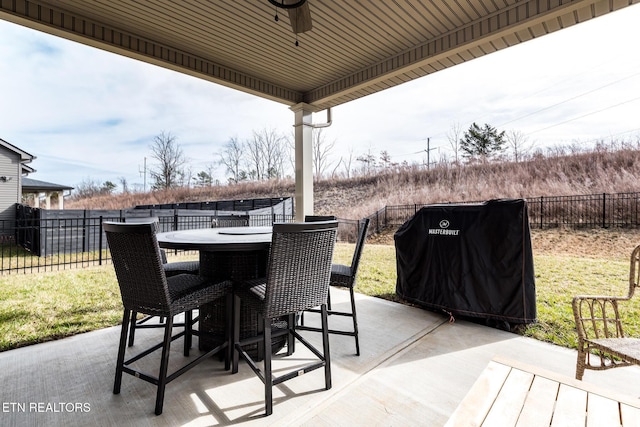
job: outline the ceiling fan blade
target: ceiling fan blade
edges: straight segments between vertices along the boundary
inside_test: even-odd
[[[312,29],[312,22],[310,10],[308,1],[306,2],[299,7],[293,9],[289,9],[288,12],[293,32],[297,34],[302,33],[308,31]]]

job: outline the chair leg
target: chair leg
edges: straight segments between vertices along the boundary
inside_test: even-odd
[[[296,324],[295,314],[290,314],[287,319],[287,327],[291,332],[287,334],[287,356],[292,355],[295,351],[295,337],[292,332],[295,330]]]
[[[128,345],[129,347],[133,346],[135,337],[136,321],[137,317],[137,313],[134,311],[130,312],[132,313],[131,318],[132,320],[130,324],[129,338]]]
[[[187,357],[189,356],[190,349],[192,346],[192,331],[193,327],[192,322],[193,317],[192,310],[189,310],[184,313],[184,322],[185,333],[184,340],[184,356]]]
[[[576,369],[576,379],[578,380],[582,380],[585,370],[586,361],[587,355],[583,348],[581,344],[579,342],[578,349]]]
[[[325,372],[325,386],[328,391],[332,386],[331,373],[330,352],[329,343],[328,322],[327,305],[323,304],[321,307],[322,338],[323,342],[323,353],[325,364],[324,368]]]
[[[257,353],[256,360],[259,360],[264,358],[264,357],[263,353],[267,351],[267,346],[262,346],[258,345],[257,348]],[[257,330],[257,334],[258,336],[262,334],[266,328],[266,322],[262,322],[261,320],[258,320]],[[271,349],[271,346],[268,346],[269,350]],[[269,330],[270,328],[270,323],[269,325]]]
[[[233,339],[232,362],[232,374],[238,373],[239,354],[239,350],[237,344],[240,340],[240,310],[241,300],[239,296],[234,296],[233,315]]]
[[[127,334],[129,327],[129,323],[131,320],[131,311],[127,309],[124,310],[118,354],[117,358],[115,378],[113,392],[115,394],[119,394],[121,389],[124,359],[127,342]]]
[[[168,364],[173,324],[173,317],[168,315],[166,322],[163,347],[162,348],[162,353],[159,373],[158,378],[158,386],[156,401],[155,414],[160,415],[163,410],[163,403],[165,390],[167,381]]]
[[[232,293],[228,293],[225,298],[225,308],[226,312],[225,319],[225,339],[227,342],[227,348],[225,354],[225,370],[229,370],[232,360],[235,342],[235,333],[234,328],[235,322],[234,297]],[[239,325],[239,318],[238,323]]]
[[[263,322],[264,327],[262,348],[263,346],[264,360],[264,372],[265,394],[265,415],[268,416],[272,414],[273,410],[273,400],[272,391],[273,387],[271,343],[271,319],[264,319]]]
[[[351,308],[352,312],[353,328],[355,340],[356,350],[356,355],[359,356],[360,354],[359,336],[358,331],[358,326],[356,308],[354,291],[353,287],[350,287]]]

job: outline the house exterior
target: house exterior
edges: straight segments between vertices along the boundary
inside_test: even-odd
[[[9,221],[13,222],[15,218],[15,204],[21,202],[22,196],[22,182],[23,176],[36,171],[27,164],[33,161],[36,157],[1,139],[0,140],[0,222]]]
[[[69,191],[75,189],[73,187],[37,180],[25,177],[22,177],[22,192],[23,196],[33,195],[33,207],[38,208],[51,209],[51,198],[53,195],[57,195],[58,209],[64,209],[64,191],[67,190]],[[41,198],[43,198],[44,206],[41,206]]]
[[[31,179],[26,176],[36,171],[29,165],[36,157],[0,138],[0,229],[5,229],[12,226],[15,219],[16,203],[22,203],[24,196],[32,196],[34,201],[33,207],[49,209],[51,204],[51,197],[57,194],[58,204],[58,209],[63,209],[64,203],[63,191],[74,190],[72,187]],[[40,206],[42,200],[45,206]]]

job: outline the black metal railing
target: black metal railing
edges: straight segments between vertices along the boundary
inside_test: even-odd
[[[603,193],[587,195],[557,196],[546,196],[531,198],[527,198],[529,220],[531,228],[543,229],[563,227],[576,228],[640,228],[640,192],[633,193]],[[377,232],[389,227],[395,227],[400,226],[427,204],[386,206],[370,216],[372,229]],[[477,202],[459,202],[463,203],[479,203]]]
[[[41,218],[41,213],[27,207],[20,208],[15,221],[0,220],[0,274],[40,272],[100,265],[111,261],[102,225],[106,221],[135,221],[152,215],[158,218],[161,232],[217,226],[229,226],[233,221],[252,226],[270,225],[274,222],[293,221],[293,215],[286,213],[255,215],[219,216],[197,211],[137,211],[133,216],[130,211],[105,211],[110,215],[96,215],[97,211],[48,211],[49,218]],[[580,228],[640,228],[640,193],[602,193],[589,195],[565,196],[546,196],[527,199],[530,227],[540,229],[561,227]],[[406,205],[386,206],[370,216],[369,234],[377,233],[387,228],[400,226],[427,204]],[[358,233],[358,220],[341,219],[338,232],[339,241],[354,242]]]
[[[20,272],[26,273],[52,271],[100,265],[111,261],[102,224],[107,221],[126,222],[138,221],[146,217],[99,216],[95,217],[88,214],[72,218],[61,217],[46,219],[35,217],[13,221],[5,220],[0,221],[0,274],[6,274]],[[159,232],[225,226],[230,226],[232,221],[238,221],[237,225],[265,226],[278,222],[293,221],[293,216],[282,214],[260,215],[242,216],[180,215],[154,217],[159,220]]]

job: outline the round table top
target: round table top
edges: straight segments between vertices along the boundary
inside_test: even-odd
[[[192,229],[167,232],[157,234],[157,240],[161,248],[209,251],[242,251],[268,249],[271,243],[272,235],[272,227],[237,227],[215,228]]]

